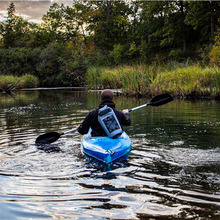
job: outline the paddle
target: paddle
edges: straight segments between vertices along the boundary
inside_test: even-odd
[[[39,145],[43,144],[47,144],[52,143],[59,139],[60,137],[61,136],[71,132],[73,132],[77,130],[77,128],[73,128],[75,129],[72,129],[68,131],[60,133],[54,132],[49,132],[41,135],[36,139],[35,143]]]
[[[172,101],[173,99],[171,95],[167,93],[166,93],[153,97],[151,101],[150,102],[140,106],[130,109],[129,112],[140,109],[141,108],[149,106],[147,105],[156,106],[160,106]]]
[[[35,143],[39,145],[43,144],[47,144],[52,143],[59,139],[60,137],[61,136],[71,132],[73,132],[77,130],[77,128],[75,128],[68,131],[60,133],[54,132],[49,132],[41,135],[36,139]],[[145,107],[149,105],[154,106],[160,106],[169,102],[173,100],[172,96],[170,94],[166,93],[159,95],[154,97],[150,102],[140,106],[130,109],[129,112]]]

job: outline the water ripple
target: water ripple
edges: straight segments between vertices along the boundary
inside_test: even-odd
[[[90,160],[82,155],[80,147],[81,137],[77,132],[63,136],[55,143],[45,146],[36,146],[35,141],[38,135],[51,131],[61,132],[76,127],[83,119],[90,109],[97,106],[98,100],[95,94],[79,93],[70,93],[52,92],[42,93],[39,100],[23,102],[20,106],[16,101],[14,104],[0,105],[0,193],[0,219],[30,219],[34,218],[71,219],[203,219],[219,219],[220,197],[220,170],[219,121],[217,109],[220,107],[216,104],[209,114],[217,117],[210,119],[202,113],[208,103],[201,103],[200,114],[198,107],[195,113],[190,103],[171,104],[167,107],[142,109],[138,114],[132,113],[132,125],[126,130],[132,141],[132,149],[131,154],[127,160],[118,162],[110,166],[106,166]],[[121,108],[139,104],[135,101],[126,98],[126,102],[119,97],[116,101]],[[184,108],[180,107],[184,104]]]

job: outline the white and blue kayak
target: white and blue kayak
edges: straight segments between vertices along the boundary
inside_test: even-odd
[[[84,154],[96,159],[107,164],[111,163],[122,158],[130,153],[131,147],[131,142],[129,136],[124,132],[117,138],[113,139],[108,137],[92,137],[90,131],[88,134],[84,135],[83,136],[81,140],[82,151]]]

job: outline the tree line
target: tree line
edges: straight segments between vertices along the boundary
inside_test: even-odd
[[[84,84],[84,75],[88,68],[94,65],[101,66],[114,66],[122,64],[126,64],[160,62],[165,62],[170,59],[179,61],[183,61],[189,59],[206,64],[210,63],[210,59],[215,63],[219,64],[219,33],[220,3],[216,1],[131,1],[114,0],[92,1],[81,1],[75,0],[71,7],[60,4],[54,3],[42,18],[42,23],[40,24],[29,22],[21,17],[15,15],[16,10],[16,6],[13,2],[9,4],[7,18],[0,23],[0,75],[13,75],[20,76],[26,74],[31,74],[38,77],[42,86],[74,86]]]

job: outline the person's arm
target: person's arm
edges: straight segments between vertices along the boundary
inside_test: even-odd
[[[89,129],[91,126],[90,112],[83,121],[78,127],[77,129],[79,133],[83,135],[88,133]]]
[[[127,109],[123,109],[125,110],[122,110],[123,115],[122,118],[122,123],[121,121],[122,125],[129,126],[131,125],[131,119],[129,114],[129,110]]]

